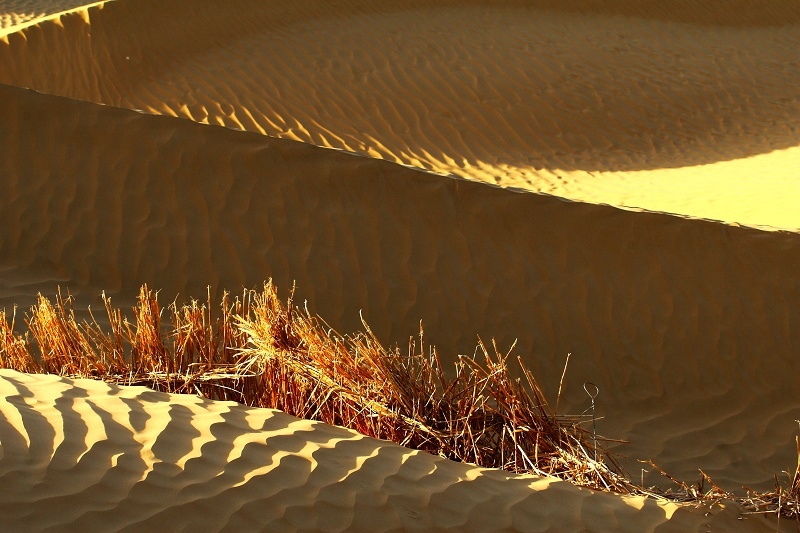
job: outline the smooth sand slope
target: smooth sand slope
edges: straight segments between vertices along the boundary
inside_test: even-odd
[[[344,332],[359,328],[359,310],[385,344],[406,342],[422,322],[445,359],[473,351],[477,333],[521,354],[553,399],[567,352],[572,355],[560,411],[581,412],[589,405],[582,383],[597,383],[601,434],[632,441],[617,448],[637,478],[640,458],[651,458],[675,476],[694,481],[700,467],[726,488],[769,488],[774,474],[797,464],[793,442],[800,405],[795,359],[800,351],[800,202],[798,149],[800,16],[788,1],[727,3],[725,11],[688,2],[573,1],[547,11],[509,2],[488,9],[469,2],[444,2],[433,11],[416,2],[224,2],[118,0],[33,24],[0,39],[0,119],[0,308],[34,303],[36,292],[68,287],[82,304],[96,304],[103,289],[120,305],[130,304],[142,282],[161,289],[165,300],[256,286],[270,276],[283,289],[298,281],[297,299]],[[578,506],[612,496],[560,497],[550,529],[572,530]],[[596,205],[604,203],[724,220],[726,224]],[[588,526],[606,504],[586,504],[579,516]],[[733,223],[795,228],[789,233],[734,227]],[[382,159],[474,179],[464,180],[411,169]],[[523,187],[523,191],[490,186],[474,180]],[[330,146],[370,156],[360,157],[319,147]],[[575,203],[533,190],[589,201]],[[642,520],[658,525],[655,509]],[[601,519],[598,530],[618,527]],[[471,506],[456,497],[453,508]]]
[[[128,0],[113,2],[25,29],[0,44],[0,81],[73,98],[179,116],[352,151],[449,174],[582,200],[754,225],[800,229],[800,104],[795,87],[800,86],[800,17],[794,0],[721,2],[635,2],[622,0],[555,2],[437,2],[436,9],[418,1],[278,2],[239,1],[232,3],[185,1]]]
[[[0,391],[7,400],[0,402],[0,483],[15,490],[0,490],[0,507],[5,531],[73,530],[78,531],[177,531],[181,530],[277,531],[559,531],[680,532],[729,531],[742,526],[735,506],[693,510],[637,497],[623,497],[574,487],[567,483],[462,465],[325,424],[298,419],[275,410],[249,408],[230,402],[213,402],[186,395],[168,395],[140,387],[117,387],[90,380],[70,380],[53,376],[33,376],[0,369]],[[758,516],[744,522],[750,531],[775,531],[773,525]]]

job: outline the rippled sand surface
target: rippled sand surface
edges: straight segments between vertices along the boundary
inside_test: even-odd
[[[637,478],[641,459],[652,459],[676,477],[694,481],[699,467],[727,489],[770,487],[774,473],[793,468],[800,392],[794,375],[800,346],[800,146],[800,14],[790,0],[764,3],[740,0],[722,8],[677,0],[656,3],[625,0],[499,3],[390,1],[294,2],[118,0],[84,7],[64,2],[0,2],[0,177],[0,308],[31,304],[37,293],[68,287],[81,305],[97,305],[103,289],[121,306],[131,302],[142,282],[161,289],[167,300],[256,286],[269,277],[287,290],[296,281],[298,298],[342,332],[360,328],[359,310],[385,344],[405,344],[422,323],[445,360],[473,351],[477,335],[515,348],[554,398],[567,353],[572,353],[560,410],[578,413],[589,407],[583,382],[597,383],[601,434],[630,441],[615,447]],[[578,516],[586,528],[620,530],[608,517],[629,507],[623,500],[564,489],[570,508],[549,507],[549,529],[573,529]],[[356,496],[338,507],[352,526],[369,514]],[[482,504],[456,494],[451,506],[478,518]],[[518,522],[512,509],[503,508],[504,524],[524,531],[542,517]],[[507,483],[521,501],[545,481]],[[633,530],[655,529],[659,507],[644,514]],[[24,456],[20,448],[4,468],[17,480]],[[172,417],[180,432],[198,432],[194,418]],[[308,478],[290,472],[285,480],[305,491]],[[693,529],[668,513],[662,527]],[[39,476],[60,467],[36,459]],[[56,425],[65,412],[50,410],[45,424]],[[302,506],[320,504],[305,492]],[[69,387],[64,381],[47,381],[50,388]],[[96,395],[114,394],[84,383]],[[735,527],[761,527],[752,519]],[[193,451],[205,462],[204,444]],[[1,496],[12,506],[16,491]]]
[[[4,34],[20,30],[20,26],[32,24],[39,20],[60,13],[91,5],[89,2],[78,0],[0,0],[0,33]]]

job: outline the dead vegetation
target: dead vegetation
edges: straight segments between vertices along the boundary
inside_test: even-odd
[[[691,486],[660,472],[677,485],[676,490],[667,491],[635,485],[597,443],[596,435],[576,418],[560,417],[551,409],[535,379],[519,358],[513,361],[523,379],[514,378],[508,364],[511,355],[480,342],[475,357],[459,356],[453,373],[446,372],[435,350],[426,344],[422,330],[410,339],[407,352],[383,347],[365,322],[363,332],[340,336],[319,318],[295,307],[290,296],[284,304],[270,282],[260,291],[247,291],[233,300],[225,293],[219,306],[194,300],[185,305],[159,306],[157,293],[142,286],[131,321],[104,296],[106,329],[90,312],[90,320],[76,320],[71,298],[57,294],[54,303],[40,295],[37,303],[25,315],[26,332],[18,334],[18,313],[0,313],[0,366],[26,372],[98,379],[124,385],[145,385],[160,391],[197,394],[210,399],[234,400],[250,406],[276,408],[296,416],[351,428],[365,435],[388,440],[454,460],[515,472],[552,476],[593,489],[697,503],[711,503],[725,499],[735,499],[747,513],[770,513],[789,518],[800,518],[800,465],[786,488],[776,481],[776,489],[766,494],[749,491],[746,497],[736,497],[718,487],[703,473],[700,482]]]

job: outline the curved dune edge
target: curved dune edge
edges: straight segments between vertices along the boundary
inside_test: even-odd
[[[6,194],[0,197],[0,305],[28,307],[37,291],[52,295],[61,284],[86,303],[102,304],[96,297],[105,290],[121,308],[132,304],[142,283],[162,289],[166,297],[197,295],[259,285],[268,277],[284,288],[298,282],[297,298],[343,333],[360,329],[360,312],[385,345],[405,344],[423,320],[428,337],[445,359],[474,351],[476,336],[496,340],[503,351],[517,338],[517,350],[553,399],[567,353],[573,353],[562,399],[562,412],[581,412],[588,406],[582,383],[590,380],[599,386],[600,433],[632,441],[616,450],[633,458],[651,458],[679,479],[695,480],[699,467],[729,490],[770,488],[773,474],[792,466],[798,383],[794,378],[800,326],[800,289],[796,275],[800,246],[797,234],[755,230],[565,201],[427,174],[393,164],[259,135],[81,102],[0,85],[0,145],[0,171],[7,177]]]
[[[0,482],[0,504],[7,529],[33,531],[54,529],[129,530],[156,529],[339,531],[543,531],[553,529],[575,531],[707,531],[708,526],[726,532],[746,525],[748,531],[774,531],[775,524],[758,517],[740,521],[735,505],[696,509],[580,489],[563,482],[462,465],[325,424],[298,419],[275,410],[250,408],[231,402],[209,401],[186,395],[170,395],[139,387],[118,387],[91,380],[29,375],[0,369],[0,390],[7,401],[0,403]]]
[[[154,0],[125,0],[78,10],[7,35],[0,44],[0,82],[82,100],[176,116],[359,153],[437,172],[588,202],[687,215],[767,228],[800,229],[798,169],[800,165],[800,106],[793,88],[800,85],[800,68],[795,51],[800,45],[795,3],[784,0],[765,6],[750,0],[710,7],[700,2],[635,2],[624,0],[557,2],[507,2],[487,8],[473,2],[443,2],[434,10],[415,0],[384,2],[357,0],[330,5],[313,1],[278,4],[243,0],[230,5],[171,2],[169,8]]]
[[[0,0],[0,37],[21,30],[25,27],[40,23],[43,19],[55,18],[93,6],[104,4],[106,2],[90,2],[79,0]]]

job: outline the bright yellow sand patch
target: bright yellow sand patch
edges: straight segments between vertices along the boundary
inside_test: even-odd
[[[33,24],[41,19],[94,4],[99,4],[80,0],[0,0],[0,36],[20,30],[22,26]]]

